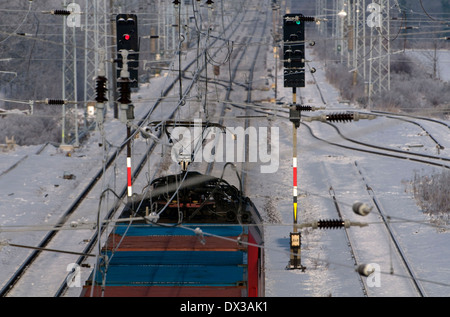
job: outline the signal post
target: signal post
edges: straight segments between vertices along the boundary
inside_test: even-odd
[[[305,17],[301,14],[286,14],[283,18],[283,49],[284,71],[284,87],[291,87],[293,95],[293,104],[290,110],[290,120],[293,124],[293,224],[293,232],[290,233],[290,260],[286,269],[300,269],[304,271],[306,269],[301,263],[301,234],[298,230],[298,204],[297,199],[298,193],[297,172],[297,135],[300,124],[301,110],[310,110],[310,107],[304,107],[297,104],[297,87],[305,87],[305,22],[316,20],[312,17]]]
[[[119,90],[119,97],[118,101],[120,105],[121,119],[127,126],[127,162],[126,166],[127,172],[127,195],[130,199],[132,195],[131,152],[131,128],[130,124],[134,117],[134,107],[131,100],[131,88],[138,88],[139,45],[138,28],[137,16],[134,14],[118,14],[116,17],[116,41],[118,57],[117,61],[118,65],[117,77],[118,77],[117,83]]]

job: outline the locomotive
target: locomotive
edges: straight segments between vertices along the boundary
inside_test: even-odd
[[[155,179],[145,190],[145,194],[135,196],[128,201],[102,249],[99,262],[84,286],[81,296],[128,297],[259,297],[264,296],[264,259],[262,218],[252,201],[243,195],[242,191],[221,178],[206,175],[193,171],[184,171],[179,174],[168,175]]]

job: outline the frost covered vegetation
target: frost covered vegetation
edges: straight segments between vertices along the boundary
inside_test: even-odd
[[[0,19],[4,22],[0,32],[0,66],[3,72],[0,76],[0,109],[28,111],[29,107],[25,102],[31,100],[62,99],[62,18],[40,12],[61,8],[61,0],[42,0],[38,1],[1,1],[0,8]],[[429,115],[442,116],[450,114],[450,84],[437,79],[433,70],[425,69],[422,64],[403,53],[392,55],[391,66],[392,86],[390,91],[372,97],[372,108],[394,111],[418,112]],[[51,106],[35,107],[33,116],[17,115],[0,116],[0,143],[4,142],[5,137],[14,137],[18,145],[42,144],[48,142],[61,142],[61,123],[62,113],[59,107]],[[334,55],[336,42],[332,39],[318,41],[315,52],[326,62],[326,72],[330,82],[340,89],[342,98],[364,106],[368,104],[364,84],[361,80],[354,82],[353,75],[344,63],[336,62],[341,59]],[[436,48],[450,48],[448,41],[419,41],[400,37],[392,42],[392,49],[397,52],[403,48],[417,47],[418,43],[432,52]],[[399,0],[400,6],[408,16],[408,21],[414,21],[414,17],[418,15],[423,19],[427,19],[417,1]],[[422,2],[428,12],[437,12],[450,13],[450,0],[445,0]],[[80,97],[84,79],[82,70],[78,74],[78,93]],[[80,30],[76,43],[84,43],[84,34]],[[74,123],[73,116],[66,121],[67,132]],[[315,26],[311,26],[308,33],[313,39]],[[6,102],[5,99],[21,101],[23,103]],[[80,61],[83,52],[79,51]]]
[[[439,57],[438,50],[450,50],[450,44],[444,40],[448,31],[445,26],[434,18],[426,15],[424,10],[438,14],[450,14],[450,0],[423,2],[423,6],[418,2],[400,0],[399,3],[404,12],[404,16],[409,26],[416,30],[417,35],[410,31],[406,33],[401,31],[391,41],[391,90],[373,94],[370,105],[372,109],[397,112],[405,112],[438,117],[445,117],[450,115],[450,83],[440,80],[438,67]],[[362,107],[368,106],[367,88],[362,77],[354,78],[353,66],[346,66],[346,55],[341,56],[336,53],[336,41],[329,38],[319,40],[315,48],[315,54],[322,60],[327,62],[325,70],[328,81],[339,89],[342,99],[358,104]],[[420,59],[408,54],[409,49],[421,49]],[[420,35],[425,28],[428,39]],[[391,31],[396,33],[394,26]],[[443,68],[442,72],[449,71]],[[331,28],[327,34],[331,34]]]
[[[420,113],[426,115],[431,115],[442,116],[450,114],[450,83],[441,81],[435,78],[424,70],[421,64],[413,60],[404,54],[392,57],[391,64],[391,90],[382,94],[375,95],[374,104],[378,109],[389,110],[399,110],[409,112]]]
[[[450,114],[450,83],[441,81],[435,78],[431,74],[426,71],[421,63],[402,53],[391,57],[391,90],[378,94],[374,94],[372,100],[372,108],[380,110],[391,111],[396,112],[401,111],[426,115],[442,117]],[[361,79],[354,82],[353,73],[349,71],[347,66],[339,62],[328,61],[326,69],[326,75],[329,82],[339,89],[342,99],[358,104],[362,107],[366,107],[369,104],[365,92],[364,84]],[[323,50],[315,52],[323,57]],[[328,55],[329,53],[333,50],[328,50]]]
[[[450,171],[443,171],[443,172],[430,175],[421,175],[417,171],[412,182],[412,191],[417,202],[424,212],[430,214],[434,219],[443,220],[447,223],[450,218]]]
[[[6,138],[14,137],[16,144],[21,145],[32,145],[43,144],[48,142],[53,143],[60,143],[61,139],[60,118],[56,117],[54,109],[41,109],[37,108],[34,112],[33,116],[27,115],[9,115],[2,118],[0,116],[0,143],[4,143]]]
[[[3,22],[0,31],[0,64],[1,70],[6,72],[0,74],[0,108],[7,110],[31,111],[28,100],[62,99],[62,17],[41,13],[41,11],[47,11],[61,8],[61,1],[57,0],[31,1],[1,1],[0,8],[0,17]],[[0,116],[0,143],[4,143],[6,137],[13,137],[18,145],[28,145],[43,144],[47,142],[61,142],[61,107],[35,104],[32,115],[15,115]],[[16,33],[26,34],[20,36]],[[13,102],[4,100],[13,100]]]

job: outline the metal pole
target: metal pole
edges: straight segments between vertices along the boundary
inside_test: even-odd
[[[65,75],[67,66],[66,61],[66,48],[67,44],[66,27],[67,19],[65,15],[63,18],[63,56],[62,83],[62,99],[66,101],[66,80]],[[61,145],[65,146],[66,145],[65,140],[65,116],[66,112],[65,105],[64,103],[62,106],[62,124]],[[65,1],[64,4],[65,6]]]
[[[73,39],[74,51],[73,58],[74,78],[74,91],[75,111],[75,142],[74,146],[79,148],[78,117],[78,102],[77,81],[77,55],[76,34],[76,27],[73,27]]]
[[[298,130],[300,123],[300,111],[293,111],[293,116],[297,117],[299,118],[291,118],[293,122],[293,231],[290,235],[290,261],[288,265],[288,269],[300,269],[305,270],[305,267],[301,265],[301,234],[298,230],[296,225],[298,222],[298,205],[297,198],[298,194],[297,175],[298,174],[297,167],[297,136]],[[293,105],[296,106],[296,87],[293,87]]]

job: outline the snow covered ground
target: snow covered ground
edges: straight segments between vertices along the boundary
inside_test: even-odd
[[[266,220],[265,233],[265,256],[266,296],[276,297],[321,296],[364,296],[363,289],[367,290],[367,296],[418,296],[396,254],[391,240],[381,223],[379,214],[373,213],[363,218],[352,213],[351,206],[356,200],[372,204],[366,181],[381,204],[384,213],[392,218],[391,225],[398,241],[412,265],[414,272],[419,278],[427,296],[450,296],[450,258],[448,226],[432,227],[429,217],[421,212],[408,188],[408,183],[414,176],[415,171],[431,173],[440,169],[429,165],[346,149],[331,145],[312,137],[306,125],[319,137],[335,143],[345,143],[329,125],[316,121],[303,124],[298,131],[299,199],[299,222],[338,218],[330,190],[332,186],[344,218],[369,223],[367,227],[353,227],[345,230],[302,230],[302,264],[306,266],[306,271],[286,270],[289,259],[289,234],[292,230],[292,124],[286,119],[273,117],[269,119],[251,119],[250,124],[257,127],[279,127],[279,169],[274,173],[262,174],[258,164],[250,164],[246,167],[248,176],[246,193],[254,202]],[[29,229],[55,224],[62,213],[79,193],[94,171],[101,166],[103,154],[98,146],[99,136],[95,135],[70,156],[52,145],[42,146],[17,147],[14,151],[0,153],[0,240],[16,244],[33,245],[39,242],[45,232],[24,230],[23,225]],[[422,144],[409,150],[438,156],[435,145],[416,125],[387,118],[379,117],[373,120],[337,124],[346,136],[362,141],[399,149],[408,148],[408,144]],[[313,75],[307,74],[307,82],[318,81],[328,109],[319,113],[341,112],[353,109],[352,105],[339,103],[339,93],[325,81],[323,70]],[[30,250],[4,246],[0,250],[0,288]],[[132,97],[146,100],[158,97],[168,78],[163,77],[151,80],[151,85],[141,87],[139,94]],[[378,263],[381,272],[375,285],[355,272],[355,263]],[[310,105],[323,106],[317,87],[310,83],[299,91],[298,101]],[[446,146],[439,156],[450,158],[450,137],[447,129],[433,126],[434,136]],[[109,140],[123,140],[124,126],[115,119],[107,124]],[[259,68],[255,79],[265,78],[269,67],[274,77],[272,47],[266,47],[267,68]],[[292,98],[291,90],[282,87],[282,76],[278,76],[278,97],[289,103]],[[273,91],[259,90],[252,95],[254,100],[273,98]],[[323,69],[309,49],[310,66]],[[17,296],[21,296],[36,285],[30,281]],[[78,296],[80,288],[72,288],[69,296]],[[353,256],[348,246],[349,240],[354,247]],[[450,73],[448,64],[441,74]],[[93,194],[90,198],[96,202],[99,197]],[[136,191],[141,190],[142,184],[136,184]],[[125,174],[119,171],[117,179]],[[64,175],[74,175],[70,180]],[[80,238],[79,244],[87,243]]]
[[[437,167],[340,148],[312,138],[307,129],[301,127],[298,132],[299,152],[299,190],[300,222],[322,219],[336,219],[337,215],[329,191],[330,185],[334,190],[344,217],[354,221],[369,222],[369,227],[351,227],[347,237],[343,230],[303,230],[302,262],[307,268],[305,272],[284,270],[289,258],[289,234],[293,228],[288,226],[267,226],[266,231],[267,260],[266,267],[267,284],[266,296],[363,296],[362,288],[364,283],[368,296],[418,296],[395,254],[392,242],[380,221],[380,214],[371,214],[365,218],[352,214],[351,205],[357,201],[372,203],[366,187],[366,181],[381,203],[382,211],[392,219],[392,227],[399,244],[412,264],[414,274],[420,279],[425,296],[450,296],[450,271],[446,265],[450,252],[446,246],[450,241],[448,226],[434,227],[416,204],[408,185],[417,170],[425,174],[441,171]],[[439,156],[435,144],[417,125],[380,117],[376,119],[347,123],[336,123],[344,135],[362,142]],[[270,198],[284,223],[292,222],[291,186],[290,150],[289,143],[292,139],[291,125],[280,121],[283,133],[279,138],[283,140],[282,161],[279,175],[260,185],[268,193],[273,192]],[[324,95],[328,112],[340,113],[349,110],[349,105],[339,103],[338,93],[326,82],[323,72],[316,72],[315,77]],[[307,123],[319,137],[336,143],[349,145],[340,138],[333,129],[323,122]],[[381,273],[378,285],[373,286],[375,276],[361,279],[355,271],[354,263],[378,263]],[[447,127],[432,126],[439,130],[430,130],[446,148],[439,155],[449,158],[450,138]],[[305,104],[321,106],[320,97],[314,85],[308,85],[300,91]],[[353,257],[347,250],[348,239],[355,248]],[[310,63],[315,67],[321,63],[310,56],[314,60]],[[281,89],[289,100],[290,90]],[[274,193],[274,178],[278,186]],[[421,144],[416,148],[410,147],[411,144]],[[448,72],[448,65],[441,73]]]

